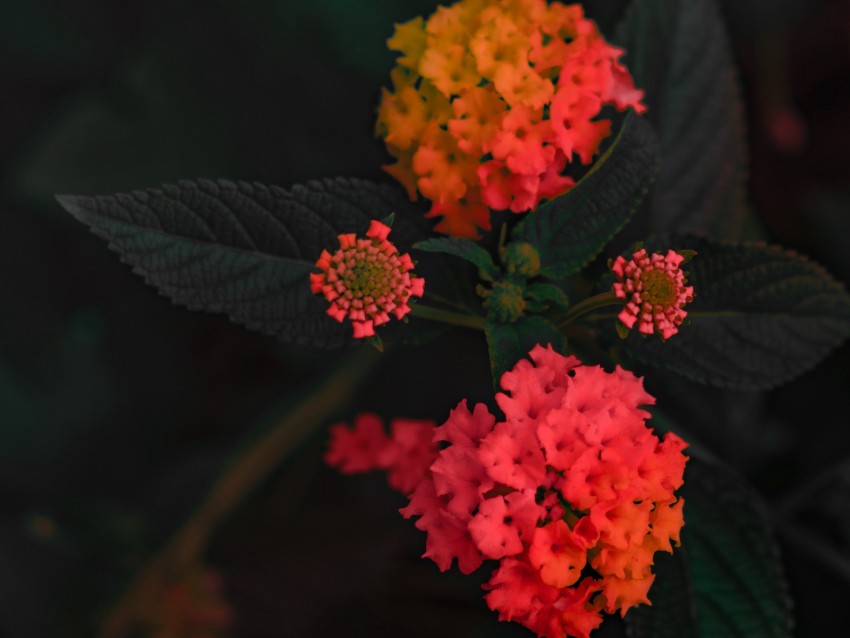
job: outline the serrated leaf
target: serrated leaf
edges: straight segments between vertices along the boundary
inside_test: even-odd
[[[569,192],[548,202],[526,217],[512,232],[513,240],[528,242],[538,250],[541,264],[540,275],[553,279],[562,279],[579,270],[593,259],[630,218],[646,193],[657,169],[657,140],[650,125],[630,111],[625,118],[619,134],[607,151],[599,158],[591,171]]]
[[[733,471],[717,462],[703,460],[692,456],[686,467],[684,484],[679,493],[685,499],[684,511],[685,525],[681,534],[682,546],[674,549],[673,556],[658,552],[653,570],[656,576],[648,596],[653,606],[639,606],[625,615],[630,638],[713,638],[717,636],[758,636],[762,638],[790,638],[792,622],[786,582],[763,504],[757,494]]]
[[[478,244],[470,240],[461,238],[431,238],[417,243],[412,247],[415,249],[430,252],[448,254],[458,257],[476,266],[486,279],[494,280],[499,274],[499,269],[488,252]]]
[[[327,301],[311,293],[308,275],[323,249],[334,250],[338,245],[337,235],[346,232],[364,233],[370,221],[410,207],[403,193],[390,187],[357,180],[340,179],[311,182],[288,190],[243,182],[197,180],[114,196],[58,196],[62,206],[101,237],[150,284],[177,303],[195,310],[226,313],[233,321],[285,341],[335,348],[350,341],[350,326],[336,322],[326,315]],[[415,215],[398,215],[391,238],[401,248],[424,236]]]
[[[494,385],[498,389],[502,374],[513,367],[520,359],[527,356],[529,352],[535,345],[539,344],[544,346],[548,344],[560,352],[564,352],[566,345],[566,338],[556,327],[544,318],[537,316],[526,316],[513,323],[502,323],[489,320],[485,321],[485,334],[487,339]]]
[[[661,139],[660,170],[650,200],[649,230],[653,231],[704,232],[726,239],[754,238],[753,222],[745,193],[748,170],[748,155],[741,94],[728,36],[715,0],[634,0],[617,32],[616,42],[626,50],[623,61],[633,76],[636,86],[645,91],[646,115]]]
[[[850,297],[844,287],[816,263],[785,249],[756,242],[735,244],[682,235],[674,235],[647,240],[647,250],[664,250],[668,247],[692,249],[698,253],[685,268],[695,293],[694,301],[686,307],[691,323],[665,342],[653,337],[643,339],[633,331],[624,344],[645,362],[665,367],[701,383],[722,387],[753,390],[773,387],[789,380],[814,366],[850,334]]]

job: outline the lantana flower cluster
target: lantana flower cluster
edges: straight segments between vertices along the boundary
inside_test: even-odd
[[[322,272],[309,274],[311,289],[314,294],[322,293],[329,303],[327,314],[341,323],[346,317],[352,321],[354,338],[372,337],[375,333],[374,327],[387,323],[392,315],[400,319],[411,311],[409,303],[412,297],[423,297],[425,279],[413,276],[414,263],[408,253],[400,254],[396,246],[388,240],[390,226],[373,219],[364,239],[352,233],[338,235],[339,249],[333,253],[323,250],[315,265]]]
[[[425,557],[431,558],[443,571],[456,561],[462,573],[472,573],[486,560],[500,561],[485,587],[487,603],[502,620],[520,622],[543,638],[586,637],[602,623],[602,612],[623,614],[634,605],[648,602],[648,592],[654,578],[651,568],[656,550],[670,552],[679,541],[684,501],[673,493],[683,484],[685,442],[670,432],[661,441],[646,425],[647,412],[639,406],[655,403],[638,377],[618,367],[610,373],[538,345],[500,380],[503,391],[495,399],[505,416],[501,422],[481,403],[470,411],[463,400],[440,427],[432,428],[429,441],[422,423],[413,438],[394,425],[388,438],[372,418],[357,420],[354,430],[335,425],[327,461],[343,471],[366,471],[384,466],[396,488],[411,487],[419,475],[402,515],[417,518],[416,526],[427,533]],[[417,454],[411,454],[414,437],[423,447]],[[401,481],[400,467],[410,480]]]
[[[397,163],[384,168],[405,186],[412,200],[419,192],[433,203],[428,215],[443,217],[436,229],[452,236],[476,238],[480,229],[489,229],[489,209],[522,212],[535,209],[540,201],[568,192],[575,182],[563,172],[575,158],[588,165],[610,130],[610,121],[598,117],[604,104],[644,112],[643,91],[637,90],[626,68],[618,61],[623,51],[606,43],[595,24],[584,17],[582,7],[541,0],[461,0],[449,7],[440,7],[426,21],[419,17],[397,26],[387,45],[401,54],[392,73],[393,90],[383,91],[376,128]]]
[[[630,261],[619,255],[610,267],[616,278],[613,288],[615,296],[626,301],[617,319],[629,330],[637,324],[639,333],[650,335],[655,333],[665,340],[676,334],[679,326],[688,314],[682,307],[693,300],[694,290],[692,286],[687,286],[687,280],[681,266],[686,257],[671,249],[666,254],[656,253],[649,254],[643,247],[632,254]]]

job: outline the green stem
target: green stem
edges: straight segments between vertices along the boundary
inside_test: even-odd
[[[465,314],[434,308],[418,303],[412,305],[411,314],[416,317],[479,330],[484,330],[484,319],[480,316]]]
[[[617,298],[612,291],[608,291],[585,299],[573,306],[569,308],[559,321],[559,329],[573,322],[579,317],[593,310],[604,307],[623,304],[623,300]]]
[[[596,313],[590,314],[585,317],[585,320],[593,322],[596,321],[610,321],[616,318],[617,313],[604,312],[600,313]]]
[[[470,308],[464,304],[447,298],[437,294],[428,292],[426,294],[427,299],[441,303],[448,306],[451,306],[460,310],[468,312]]]

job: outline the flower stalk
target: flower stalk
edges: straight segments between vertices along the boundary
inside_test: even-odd
[[[441,322],[452,325],[470,328],[480,330],[484,330],[484,321],[483,317],[446,310],[424,305],[420,303],[412,305],[411,314],[416,317],[429,320]]]
[[[620,299],[611,291],[607,291],[585,299],[571,307],[563,314],[558,324],[558,328],[563,328],[571,324],[578,318],[594,310],[605,307],[623,305],[624,302]]]

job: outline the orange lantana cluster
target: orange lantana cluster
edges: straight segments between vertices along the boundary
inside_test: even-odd
[[[441,7],[428,19],[417,18],[397,26],[388,46],[401,54],[392,73],[393,90],[383,90],[376,130],[398,162],[385,168],[405,186],[412,200],[420,193],[433,202],[429,215],[443,217],[436,229],[452,236],[476,238],[480,229],[489,229],[489,209],[522,212],[535,209],[540,201],[565,193],[575,184],[563,171],[576,158],[588,165],[610,130],[610,121],[597,118],[603,105],[610,104],[621,110],[630,106],[643,113],[642,91],[636,89],[627,70],[618,61],[622,51],[606,43],[593,22],[585,18],[580,5],[547,4],[544,0],[462,0],[449,7]]]

